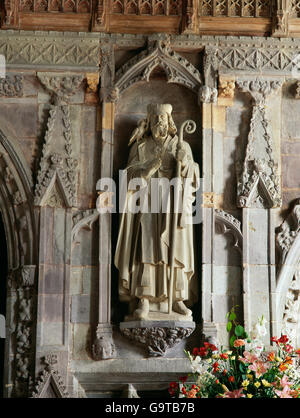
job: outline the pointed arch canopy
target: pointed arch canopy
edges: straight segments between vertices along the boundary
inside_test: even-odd
[[[116,74],[116,80],[115,87],[121,93],[134,84],[140,81],[144,81],[149,82],[151,74],[155,68],[159,68],[163,69],[166,75],[168,83],[175,83],[180,84],[198,93],[199,88],[202,84],[202,80],[200,72],[186,59],[172,50],[170,46],[165,42],[161,41],[157,41],[153,46],[142,52],[127,62]]]
[[[17,140],[13,134],[13,130],[9,128],[6,121],[0,116],[0,210],[2,214],[8,250],[8,266],[9,270],[13,270],[23,265],[28,265],[35,264],[35,260],[37,252],[35,240],[35,233],[36,227],[33,206],[33,185],[31,172],[27,162]]]

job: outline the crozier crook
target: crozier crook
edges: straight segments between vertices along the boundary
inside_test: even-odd
[[[175,203],[178,202],[179,194],[179,188],[175,187],[174,192],[174,209],[172,227],[171,237],[170,260],[169,259],[170,267],[169,290],[169,304],[168,302],[169,314],[173,313],[172,312],[173,288],[174,279],[175,263],[176,234],[178,219],[178,209],[179,208],[175,209]],[[177,148],[177,158],[179,153],[182,148],[183,140],[183,135],[184,131],[189,134],[195,133],[196,128],[196,123],[192,120],[187,120],[182,123],[180,127]],[[176,178],[180,178],[181,170],[181,161],[177,159]],[[175,194],[177,190],[177,196]]]

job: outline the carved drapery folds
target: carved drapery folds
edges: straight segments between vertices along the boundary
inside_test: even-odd
[[[59,372],[56,368],[58,363],[57,355],[51,353],[44,357],[45,368],[38,378],[35,384],[33,392],[31,396],[33,398],[71,398],[67,390],[64,382]]]
[[[282,81],[257,80],[237,81],[237,86],[243,91],[248,93],[252,96],[253,106],[245,158],[243,162],[237,162],[237,174],[238,184],[237,186],[238,198],[237,202],[239,207],[249,207],[268,208],[279,207],[281,203],[280,178],[278,172],[278,165],[275,161],[273,155],[274,151],[270,123],[267,118],[265,106],[267,98],[281,87]]]
[[[116,74],[116,81],[115,86],[120,94],[136,82],[143,81],[148,82],[154,69],[159,68],[163,69],[166,75],[168,83],[176,83],[181,84],[188,88],[197,92],[202,82],[200,73],[191,63],[171,49],[170,44],[166,41],[157,41],[153,44],[150,44],[147,50],[143,51],[137,56],[127,62]]]
[[[72,137],[69,100],[79,87],[83,79],[82,75],[59,76],[41,72],[38,76],[41,82],[52,94],[54,103],[50,109],[49,115],[40,164],[40,168],[35,189],[35,204],[41,206],[45,205],[63,207],[72,207],[76,205],[77,160],[73,157],[72,142]]]

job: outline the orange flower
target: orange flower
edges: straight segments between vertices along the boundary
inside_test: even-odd
[[[293,362],[292,363],[292,358],[289,356],[287,356],[284,363],[287,364],[292,364]]]
[[[285,363],[281,363],[283,364],[280,364],[279,369],[280,371],[284,371],[288,368],[287,367]]]
[[[187,394],[187,398],[196,398],[196,393],[197,393],[196,389],[191,389]]]
[[[271,352],[268,356],[267,360],[268,358],[268,362],[269,361],[273,362],[275,359],[275,352]]]
[[[297,398],[299,394],[299,391],[297,390],[292,390],[291,389],[290,394],[293,398]]]
[[[235,343],[233,344],[235,348],[240,347],[245,345],[245,341],[242,339],[237,339],[233,342]]]

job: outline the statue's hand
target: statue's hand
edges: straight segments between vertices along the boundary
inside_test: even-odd
[[[177,157],[176,155],[177,161],[179,161],[184,167],[187,164],[188,160],[188,155],[185,149],[183,148],[179,148],[178,152],[177,153]]]

